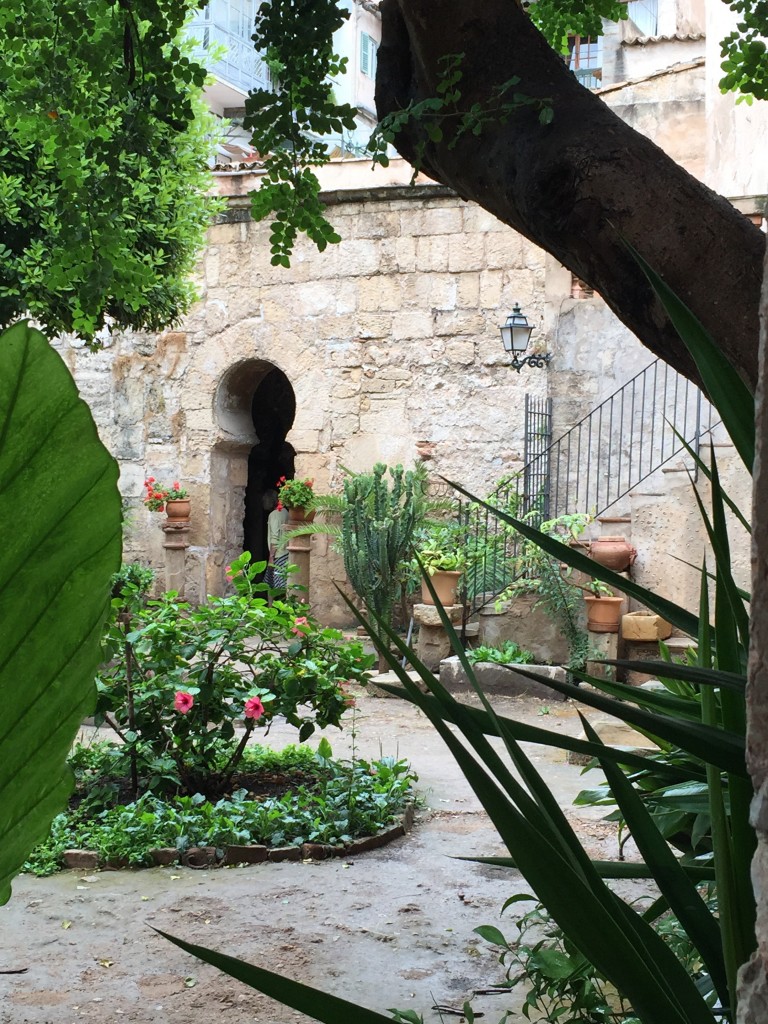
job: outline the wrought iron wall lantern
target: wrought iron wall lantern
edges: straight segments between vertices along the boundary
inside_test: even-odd
[[[551,353],[533,353],[523,358],[518,358],[528,347],[533,328],[528,322],[526,316],[521,312],[520,305],[516,303],[506,321],[500,328],[503,344],[506,351],[514,353],[510,366],[518,372],[526,365],[538,368],[544,368],[551,359]]]

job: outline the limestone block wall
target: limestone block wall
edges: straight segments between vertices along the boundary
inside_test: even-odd
[[[225,565],[243,550],[245,501],[250,455],[270,442],[272,424],[287,416],[296,474],[314,477],[319,492],[339,492],[344,470],[365,471],[378,461],[409,466],[424,460],[432,477],[457,480],[483,496],[500,476],[522,469],[525,395],[552,396],[556,438],[652,359],[599,299],[571,300],[571,273],[490,215],[437,186],[329,192],[330,213],[343,241],[321,254],[301,241],[289,270],[270,266],[267,226],[251,223],[245,197],[234,196],[224,219],[212,228],[199,275],[200,300],[179,328],[157,335],[121,334],[95,355],[64,339],[59,345],[96,417],[102,437],[121,463],[121,488],[128,504],[125,555],[163,567],[161,516],[147,512],[141,502],[143,479],[150,474],[164,481],[180,479],[192,494],[193,514],[187,565],[187,595],[193,599],[226,589]],[[553,353],[549,369],[512,371],[497,329],[517,300],[535,327],[534,345]],[[324,536],[313,537],[311,599],[328,623],[350,618],[333,585],[344,578],[343,566]],[[681,504],[676,496],[671,517],[657,511],[646,514],[649,544],[657,553],[677,547],[669,539],[684,521],[698,519],[688,490]],[[639,580],[648,565],[648,582],[683,578],[662,559],[648,557],[638,562]],[[258,391],[263,409],[259,437],[250,404]],[[267,386],[276,374],[283,383],[278,393]],[[643,551],[638,522],[633,531],[634,544]]]
[[[146,512],[140,501],[144,476],[183,480],[193,499],[191,545],[187,556],[189,597],[225,588],[224,567],[243,547],[243,506],[250,453],[259,440],[251,418],[250,399],[268,373],[277,370],[286,376],[297,407],[287,441],[294,447],[296,473],[314,477],[318,491],[339,490],[343,467],[367,470],[377,461],[413,465],[417,459],[427,459],[431,474],[459,480],[484,493],[500,475],[519,469],[522,461],[524,395],[546,393],[549,370],[514,374],[501,345],[498,326],[518,300],[537,329],[537,344],[548,347],[553,320],[546,312],[544,253],[484,212],[435,186],[413,190],[393,188],[330,195],[333,220],[344,241],[321,254],[301,241],[289,270],[269,265],[268,226],[251,223],[245,203],[235,199],[223,221],[212,228],[199,277],[200,300],[179,328],[159,335],[118,334],[107,349],[94,355],[65,340],[60,347],[97,419],[103,439],[122,463],[121,487],[130,507],[125,553],[162,564],[160,516]],[[318,541],[312,598],[331,598],[323,577],[341,576],[338,560],[323,566],[323,542]]]

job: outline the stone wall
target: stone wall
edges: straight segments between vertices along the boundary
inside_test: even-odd
[[[652,359],[599,299],[571,299],[571,274],[511,229],[439,186],[357,188],[326,193],[333,220],[343,240],[323,253],[300,241],[290,270],[269,265],[268,227],[250,222],[244,176],[235,176],[227,215],[212,228],[199,276],[200,300],[179,328],[156,335],[118,334],[106,350],[92,355],[66,339],[59,345],[94,413],[103,439],[121,462],[121,488],[130,506],[125,554],[163,566],[161,519],[140,504],[144,476],[183,480],[193,499],[191,546],[187,554],[187,595],[194,599],[226,588],[225,565],[244,548],[244,512],[249,454],[268,448],[274,425],[286,416],[296,473],[314,478],[319,492],[339,492],[344,468],[367,471],[376,461],[426,464],[432,477],[456,480],[483,496],[498,478],[523,467],[524,396],[552,396],[556,437]],[[696,599],[674,557],[677,531],[698,519],[688,490],[684,501],[676,497],[668,512],[647,517],[654,558],[638,559],[639,580],[666,580],[671,598]],[[311,598],[327,622],[341,623],[350,618],[332,583],[344,580],[343,566],[324,536],[313,537]],[[549,369],[511,370],[497,328],[518,300],[534,326],[533,346],[553,353]],[[275,468],[250,491],[255,500],[279,475]],[[258,391],[261,407],[260,437],[252,419],[251,401]],[[642,554],[644,538],[634,529],[633,541]],[[265,517],[257,510],[257,534]]]

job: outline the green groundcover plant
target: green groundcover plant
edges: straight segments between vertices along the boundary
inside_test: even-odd
[[[217,800],[208,800],[201,793],[164,799],[148,792],[128,804],[120,803],[119,749],[109,742],[76,747],[70,759],[78,781],[71,809],[55,817],[50,836],[33,851],[23,869],[42,877],[61,869],[64,850],[85,849],[98,853],[102,863],[138,867],[152,865],[152,850],[174,848],[180,852],[199,845],[223,849],[230,845],[264,844],[269,846],[300,845],[305,842],[342,845],[359,836],[370,835],[395,820],[409,798],[415,776],[404,761],[392,759],[333,761],[331,746],[324,739],[316,752],[305,746],[289,746],[278,752],[261,746],[249,747],[244,754],[239,777],[244,783],[285,777],[290,788],[279,795],[256,797],[244,786]]]
[[[531,664],[535,662],[535,658],[532,653],[522,648],[514,640],[506,640],[498,647],[482,645],[467,651],[467,659],[471,665],[483,662],[497,664]]]

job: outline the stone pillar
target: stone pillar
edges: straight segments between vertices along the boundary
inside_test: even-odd
[[[760,375],[756,398],[756,455],[753,480],[752,590],[750,651],[747,692],[748,716],[747,741],[747,760],[755,791],[751,812],[751,821],[757,832],[758,845],[752,865],[752,878],[757,906],[756,933],[758,948],[739,974],[738,1024],[763,1024],[768,1018],[768,513],[768,404],[766,400],[768,343],[768,256],[766,256],[761,306],[760,357]]]
[[[413,610],[414,620],[419,629],[415,649],[416,656],[432,671],[437,670],[442,660],[453,653],[449,636],[443,626],[436,605],[416,604]],[[462,618],[463,606],[459,604],[443,608],[451,622],[458,631]]]
[[[296,566],[297,570],[289,574],[287,596],[305,603],[309,603],[310,567],[311,535],[303,535],[290,538],[288,542],[289,563]]]
[[[163,546],[165,550],[165,591],[176,591],[180,597],[184,596],[186,578],[185,565],[186,550],[189,545],[189,538],[190,528],[189,521],[181,522],[167,520],[161,525],[164,535]]]

